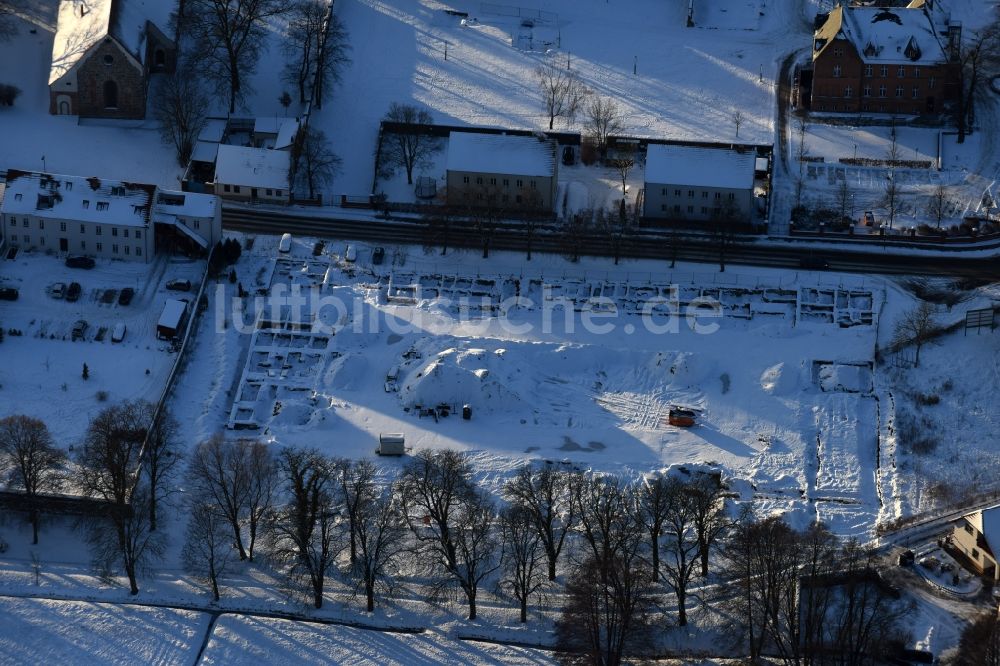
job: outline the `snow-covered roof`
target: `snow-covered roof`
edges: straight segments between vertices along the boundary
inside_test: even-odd
[[[124,48],[141,62],[144,56],[145,29],[148,20],[166,34],[175,5],[174,0],[60,0],[57,18],[57,27],[53,39],[49,84],[54,82],[72,69],[93,45],[108,36],[115,38]]]
[[[206,141],[197,141],[192,152],[191,160],[200,162],[213,163],[216,161],[218,148],[220,144],[216,142]]]
[[[214,217],[219,205],[219,201],[217,196],[209,194],[167,190],[159,190],[153,208],[154,220],[161,214],[166,215],[176,215],[203,218]]]
[[[725,148],[712,148],[672,145],[650,144],[647,151],[645,174],[645,183],[741,189],[750,189],[753,185],[756,154],[750,150],[742,153]]]
[[[227,118],[210,118],[206,120],[204,127],[199,131],[198,140],[201,141],[221,143],[225,135],[228,124]]]
[[[290,154],[286,151],[221,144],[218,149],[216,164],[215,181],[219,183],[261,188],[289,189],[288,176],[290,164]]]
[[[817,57],[838,37],[851,42],[864,62],[892,64],[933,64],[947,61],[947,57],[928,10],[924,7],[894,8],[859,6],[838,6],[829,13],[827,19],[814,35],[813,59]]]
[[[25,214],[57,220],[111,224],[122,226],[144,227],[148,225],[150,211],[156,189],[154,185],[140,184],[102,179],[9,170],[7,177],[7,186],[0,212],[11,214]]]
[[[452,171],[549,177],[555,174],[555,147],[552,141],[543,141],[531,136],[519,136],[484,134],[465,132],[451,132],[449,139],[447,162],[447,170]]]
[[[996,555],[1000,555],[1000,505],[981,510],[965,516],[973,525],[977,529],[982,533],[992,552]]]
[[[158,326],[174,329],[179,325],[180,321],[183,316],[187,306],[186,301],[174,299],[170,299],[165,302],[164,308],[158,322]]]
[[[299,126],[298,120],[294,118],[262,117],[255,118],[254,129],[255,138],[260,139],[262,135],[275,135],[274,143],[266,142],[265,147],[280,149],[286,148],[292,145]]]

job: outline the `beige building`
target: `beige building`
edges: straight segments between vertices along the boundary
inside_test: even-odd
[[[558,171],[555,141],[529,136],[515,136],[453,131],[450,135],[447,156],[447,200],[449,205],[458,206],[487,207],[515,210],[553,210],[556,197]]]
[[[241,201],[253,201],[269,203],[288,203],[290,198],[289,181],[290,159],[290,151],[220,144],[217,151],[215,167],[214,194],[227,199]]]
[[[153,185],[103,179],[10,170],[0,211],[4,239],[8,245],[24,249],[103,258],[150,262],[156,250],[157,237],[168,238],[173,227],[183,237],[206,250],[221,238],[221,209],[215,196],[160,190]]]
[[[722,215],[749,222],[752,215],[756,154],[750,150],[739,152],[733,149],[650,144],[648,148],[645,167],[643,213],[646,218],[691,221],[707,221]]]
[[[1000,580],[1000,569],[997,565],[998,558],[997,553],[1000,546],[1000,505],[977,511],[966,515],[955,524],[951,537],[951,542],[954,547],[968,558],[967,562],[974,572],[995,580]]]

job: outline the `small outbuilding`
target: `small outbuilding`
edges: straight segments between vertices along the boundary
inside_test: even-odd
[[[158,339],[171,340],[177,337],[182,329],[187,311],[187,301],[175,299],[171,299],[166,301],[165,305],[157,324],[156,334]]]
[[[378,455],[384,455],[401,456],[405,454],[405,436],[401,433],[384,433],[379,435],[379,447],[376,451]]]

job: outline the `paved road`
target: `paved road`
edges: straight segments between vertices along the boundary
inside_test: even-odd
[[[376,242],[407,244],[429,244],[426,229],[418,223],[383,220],[337,219],[303,215],[290,211],[267,209],[250,210],[226,208],[223,214],[224,227],[233,230],[271,234],[288,233],[331,239],[352,239]],[[846,249],[828,250],[814,251],[828,261],[830,270],[865,274],[930,275],[991,280],[1000,280],[1000,257],[974,258],[960,255],[953,257],[917,257],[891,253],[868,253]],[[727,251],[726,263],[798,269],[804,252],[800,244],[789,243],[787,247],[756,242],[734,244]],[[674,253],[669,235],[662,234],[630,238],[622,252],[623,256],[670,261]],[[677,241],[676,260],[717,264],[719,260],[718,246],[706,237],[684,237]],[[510,227],[495,230],[490,241],[491,250],[523,251],[528,243],[524,228]],[[535,232],[532,242],[532,251],[566,254],[566,237],[560,234]],[[449,233],[449,247],[482,248],[482,238],[474,229],[454,226]],[[591,236],[582,241],[581,255],[612,256],[611,244],[605,236]]]

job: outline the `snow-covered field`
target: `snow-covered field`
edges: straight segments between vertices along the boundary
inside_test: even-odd
[[[372,190],[372,166],[379,121],[392,102],[415,103],[429,109],[437,123],[548,129],[534,73],[543,62],[569,66],[595,94],[614,98],[625,111],[625,135],[723,141],[735,139],[732,112],[739,107],[747,117],[740,129],[740,141],[771,143],[773,135],[774,79],[782,53],[775,43],[792,46],[787,35],[803,26],[788,23],[787,16],[794,13],[792,0],[769,2],[763,16],[728,3],[711,3],[708,24],[729,27],[730,16],[749,19],[752,30],[687,29],[685,3],[636,0],[623,7],[621,3],[580,3],[573,0],[555,0],[523,4],[525,16],[537,8],[559,16],[537,19],[534,28],[524,28],[517,17],[491,12],[479,1],[343,0],[335,8],[350,34],[353,60],[331,102],[313,116],[313,123],[325,130],[345,167],[330,189],[334,194],[366,194]],[[554,129],[580,131],[580,122],[558,119]],[[463,26],[460,18],[444,10],[467,12],[475,24]],[[509,14],[509,5],[496,5]]]
[[[190,664],[194,662],[209,621],[209,615],[191,611],[71,601],[5,598],[0,603],[4,619],[0,624],[0,661],[9,665],[63,664],[67,666],[94,664]]]
[[[18,301],[0,303],[0,322],[6,333],[0,346],[0,417],[20,412],[43,419],[59,445],[68,446],[79,442],[90,419],[105,406],[127,399],[157,400],[175,358],[168,343],[156,339],[155,330],[165,299],[193,296],[164,290],[165,281],[185,278],[197,285],[206,264],[160,255],[150,264],[102,260],[94,270],[67,269],[61,258],[37,252],[19,252],[16,260],[0,262],[0,280],[20,290]],[[74,280],[82,286],[81,298],[75,302],[54,299],[48,292],[54,283],[70,284]],[[117,304],[118,291],[126,286],[135,290],[135,297],[128,307]],[[78,319],[89,323],[83,340],[72,341],[71,330]],[[111,333],[118,322],[126,325],[125,339],[120,343],[111,342]],[[106,290],[114,290],[108,302],[101,302]],[[83,363],[88,365],[89,379],[82,379]],[[10,329],[20,331],[23,335],[10,335]]]

